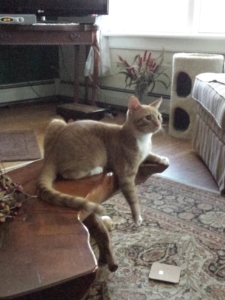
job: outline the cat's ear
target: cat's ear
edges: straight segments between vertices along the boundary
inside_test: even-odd
[[[160,106],[162,102],[163,98],[161,97],[159,98],[149,105],[152,106],[158,109]]]
[[[133,113],[140,109],[142,107],[141,104],[138,99],[134,96],[133,96],[129,99],[128,104],[128,106],[129,112]]]

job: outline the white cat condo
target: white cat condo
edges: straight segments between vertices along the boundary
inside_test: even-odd
[[[210,72],[221,73],[223,69],[223,65],[224,59],[223,55],[212,54],[194,53],[178,53],[173,56],[172,82],[171,89],[170,112],[169,129],[169,133],[173,136],[179,138],[183,138],[187,139],[191,138],[195,119],[196,115],[196,110],[197,104],[192,97],[193,86],[196,75],[206,72]]]

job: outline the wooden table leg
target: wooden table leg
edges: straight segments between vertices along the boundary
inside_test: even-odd
[[[99,72],[100,54],[100,50],[98,45],[97,38],[96,39],[96,44],[97,45],[93,46],[94,52],[94,65],[93,76],[92,81],[93,79],[92,96],[92,105],[95,105],[96,97],[96,92],[98,85]]]
[[[23,296],[19,296],[15,298],[12,298],[12,300],[43,300],[41,299],[48,300],[69,300],[73,299],[80,300],[84,300],[85,298],[88,294],[91,287],[97,276],[98,270],[94,272],[86,275],[76,279],[72,279],[69,281],[60,283],[56,286],[47,288],[41,291],[32,292],[28,294]]]
[[[85,76],[85,104],[88,104],[89,100],[89,76]],[[91,47],[88,45],[86,45],[86,60],[87,60],[90,50]]]
[[[79,61],[80,47],[79,45],[75,45],[74,47],[75,51],[74,64],[74,102],[77,103],[79,102]]]

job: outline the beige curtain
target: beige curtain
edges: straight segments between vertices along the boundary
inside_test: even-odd
[[[98,32],[98,41],[100,48],[100,58],[99,75],[100,77],[113,75],[112,74],[111,61],[109,47],[108,41],[108,37],[105,37],[103,33],[107,29],[108,25],[108,16],[98,16],[97,19],[96,23],[99,27],[100,29]],[[94,58],[94,51],[95,51],[93,47],[91,47],[85,66],[84,76],[90,76],[93,74]]]

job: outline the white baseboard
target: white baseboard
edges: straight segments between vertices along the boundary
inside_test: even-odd
[[[128,99],[132,96],[132,92],[126,92],[125,90],[115,89],[108,87],[102,87],[98,89],[97,90],[97,102],[104,103],[106,106],[111,104],[113,105],[127,107]],[[74,97],[73,96],[73,85],[67,82],[63,82],[60,86],[60,96]],[[165,114],[169,114],[170,110],[170,100],[168,99],[168,95],[165,96],[167,97],[163,99],[163,103],[162,103],[160,111]],[[152,94],[146,98],[145,103],[146,105],[152,102],[157,99],[156,98],[162,96],[160,95],[156,95]],[[80,87],[80,93],[79,97],[84,99],[84,87]],[[90,98],[91,94],[91,90],[90,88],[89,92]]]
[[[18,101],[23,100],[27,100],[46,97],[54,96],[58,94],[58,84],[57,80],[51,79],[53,80],[48,80],[32,82],[28,82],[16,84],[12,84],[0,85],[0,103],[6,103]]]

